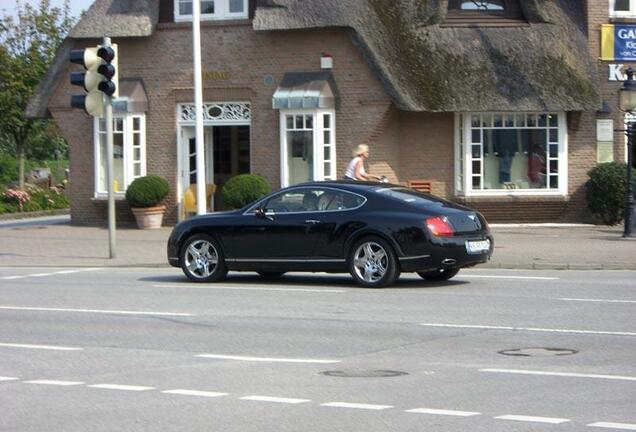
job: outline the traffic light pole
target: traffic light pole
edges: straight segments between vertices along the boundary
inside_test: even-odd
[[[114,182],[114,149],[113,126],[113,115],[112,100],[110,96],[103,94],[104,112],[104,116],[106,135],[107,171],[108,210],[109,253],[110,260],[116,257],[116,230],[115,207]],[[108,37],[104,37],[102,46],[107,47],[111,47],[111,39]]]

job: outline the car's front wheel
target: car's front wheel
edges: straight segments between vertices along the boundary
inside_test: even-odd
[[[374,288],[378,288],[385,287],[394,283],[399,276],[400,271],[395,254],[389,244],[384,240],[378,237],[366,237],[356,242],[350,250],[349,263],[350,272],[356,283],[365,287]]]
[[[460,269],[458,268],[441,268],[433,271],[423,272],[417,272],[423,279],[431,281],[445,281],[450,279],[457,275]]]
[[[198,234],[187,239],[182,248],[180,260],[182,269],[185,275],[191,280],[197,282],[216,282],[224,279],[227,273],[227,268],[225,264],[223,252],[218,243],[210,236],[203,234]]]

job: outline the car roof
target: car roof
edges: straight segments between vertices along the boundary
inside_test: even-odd
[[[366,181],[344,180],[338,180],[334,181],[324,181],[308,182],[295,185],[291,187],[335,187],[347,190],[359,192],[370,191],[376,188],[381,188],[404,187],[404,186],[388,183]]]

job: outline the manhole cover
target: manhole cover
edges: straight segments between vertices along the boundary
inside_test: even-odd
[[[563,356],[577,354],[578,350],[559,348],[551,348],[541,347],[539,348],[525,348],[502,350],[497,353],[510,356],[535,357],[558,356]]]
[[[343,370],[325,371],[320,373],[327,376],[336,377],[366,378],[385,377],[394,377],[399,376],[408,375],[408,373],[400,371],[384,370],[370,370],[351,369],[347,370]]]

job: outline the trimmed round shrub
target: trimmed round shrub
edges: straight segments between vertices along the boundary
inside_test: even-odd
[[[155,175],[148,175],[134,180],[127,189],[126,194],[126,199],[131,208],[145,208],[157,206],[168,194],[170,190],[168,182],[164,179]]]
[[[592,214],[595,223],[610,225],[614,225],[622,221],[624,217],[626,178],[626,164],[613,162],[600,164],[588,172],[589,179],[586,185],[586,196],[588,208]],[[636,172],[634,172],[635,178],[636,180]]]
[[[224,204],[236,209],[244,207],[269,193],[272,190],[266,180],[262,176],[247,174],[243,174],[232,178],[226,182],[221,191],[221,196]]]

